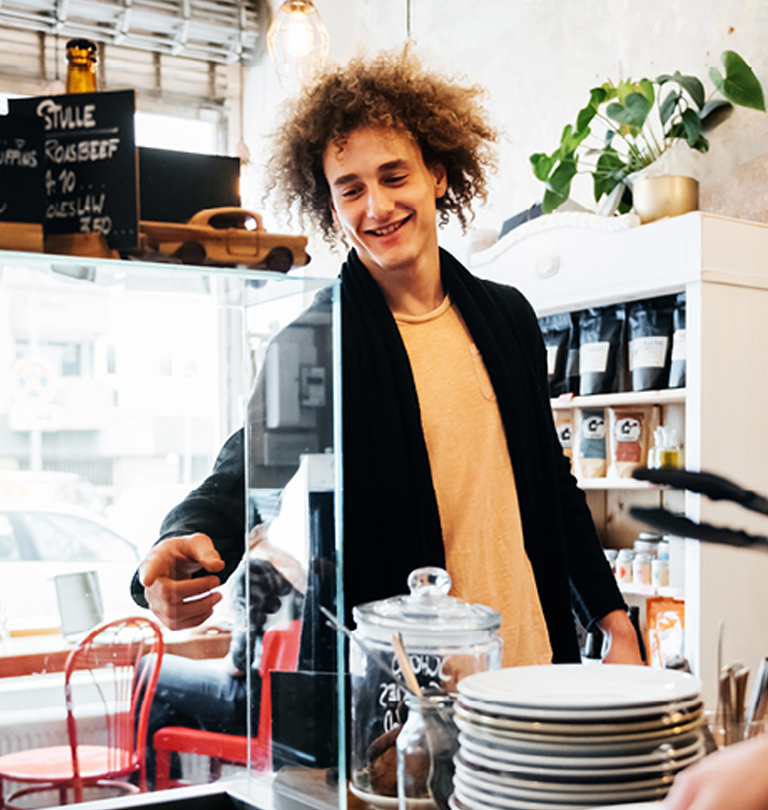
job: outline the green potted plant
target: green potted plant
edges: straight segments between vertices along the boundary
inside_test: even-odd
[[[579,111],[575,124],[564,128],[558,148],[552,154],[536,153],[530,157],[535,176],[547,185],[542,202],[544,213],[550,213],[569,198],[572,179],[580,172],[592,174],[594,197],[597,203],[606,195],[613,204],[609,207],[624,214],[632,208],[631,178],[655,162],[676,144],[682,142],[698,152],[708,152],[709,144],[706,134],[724,120],[735,105],[765,111],[763,88],[748,64],[734,51],[725,51],[721,56],[724,73],[710,67],[709,76],[721,97],[707,99],[702,82],[697,77],[680,74],[662,74],[655,79],[623,80],[616,84],[610,81],[592,89],[588,104]],[[600,135],[592,130],[596,124],[600,125]]]

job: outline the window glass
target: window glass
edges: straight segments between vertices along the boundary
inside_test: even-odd
[[[135,138],[138,146],[193,152],[204,154],[215,154],[217,150],[217,126],[211,121],[183,118],[167,115],[137,111],[135,118]]]
[[[43,561],[73,562],[136,561],[137,556],[132,546],[108,529],[95,522],[73,515],[29,512],[23,518],[40,557]]]
[[[10,520],[4,515],[0,514],[0,561],[9,562],[21,560],[21,551]]]

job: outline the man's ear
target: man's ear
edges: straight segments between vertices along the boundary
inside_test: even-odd
[[[435,184],[435,199],[439,199],[443,197],[447,190],[447,171],[442,163],[435,163],[430,170],[434,178]]]

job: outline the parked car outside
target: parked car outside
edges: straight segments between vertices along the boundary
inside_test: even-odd
[[[95,570],[99,581],[105,617],[134,614],[137,609],[130,596],[129,585],[139,559],[138,547],[113,529],[101,516],[80,507],[21,498],[17,499],[3,498],[0,502],[0,601],[11,627],[37,626],[58,623],[59,613],[53,576],[62,574]]]

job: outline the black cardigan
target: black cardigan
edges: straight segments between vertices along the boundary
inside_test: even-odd
[[[341,272],[344,526],[344,584],[346,607],[406,592],[407,575],[416,567],[445,564],[437,506],[410,364],[396,323],[378,286],[352,250]],[[443,286],[458,308],[480,352],[497,397],[517,487],[524,536],[550,638],[555,664],[580,660],[572,608],[586,627],[615,609],[626,608],[599,543],[583,492],[578,489],[558,440],[549,404],[545,352],[534,310],[517,289],[474,277],[446,251],[440,253]],[[240,430],[224,446],[211,476],[167,516],[162,528],[162,538],[198,530],[210,535],[227,563],[226,577],[242,556],[245,532],[243,434]],[[141,605],[144,596],[136,580],[132,591]]]

